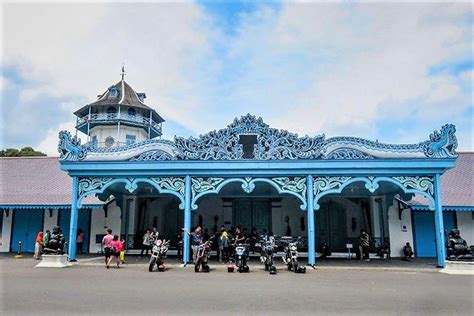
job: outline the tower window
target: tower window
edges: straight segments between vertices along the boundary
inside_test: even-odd
[[[109,88],[110,93],[110,97],[116,98],[117,96],[118,98],[118,91],[116,87],[115,86],[111,86],[113,87]]]
[[[128,114],[129,118],[134,120],[136,115],[136,110],[132,108],[129,108],[128,110]]]
[[[114,145],[115,141],[113,137],[112,136],[108,136],[105,140],[105,146],[108,147],[112,147]]]
[[[95,148],[97,147],[97,137],[95,134],[93,137],[92,135],[91,141],[91,143],[90,141],[92,147]]]
[[[127,134],[126,137],[126,145],[128,146],[133,144],[136,143],[136,137],[135,135],[131,135]]]
[[[116,117],[116,113],[117,111],[115,107],[111,106],[109,107],[108,107],[106,111],[107,113],[107,118],[110,119],[114,119]]]
[[[137,95],[141,103],[142,102],[143,104],[145,97],[146,99],[146,94],[144,93],[137,93]]]

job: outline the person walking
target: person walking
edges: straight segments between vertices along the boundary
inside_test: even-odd
[[[125,241],[123,238],[121,241],[122,245],[122,249],[120,253],[120,259],[119,257],[121,264],[125,263]]]
[[[141,252],[140,256],[142,256],[145,250],[146,250],[146,256],[148,256],[148,253],[151,247],[149,246],[151,245],[150,241],[151,233],[149,229],[148,228],[143,236]]]
[[[42,251],[43,247],[43,233],[41,230],[37,235],[35,243],[34,257],[36,260],[40,260],[41,258]]]
[[[108,257],[107,268],[109,268],[111,262],[114,257],[116,258],[116,262],[117,268],[120,268],[120,253],[123,249],[123,244],[119,239],[118,235],[114,235],[112,240],[110,244],[111,245],[111,249],[112,255]]]
[[[77,253],[80,254],[84,253],[83,252],[83,249],[84,233],[82,230],[82,229],[79,228],[77,233],[76,244]]]
[[[369,255],[370,235],[363,229],[361,229],[360,232],[358,239],[359,244],[360,260],[370,261],[369,256]]]
[[[112,247],[112,242],[114,237],[112,234],[112,229],[108,228],[106,231],[106,235],[103,237],[102,242],[103,247],[104,251],[106,268],[109,269],[109,265],[110,261],[109,260],[113,254]]]

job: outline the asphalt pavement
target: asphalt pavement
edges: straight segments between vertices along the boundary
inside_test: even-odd
[[[435,269],[407,269],[373,268],[360,269],[348,267],[334,269],[329,266],[313,269],[309,268],[306,274],[297,274],[287,271],[280,265],[277,275],[269,275],[258,262],[252,262],[250,273],[227,273],[223,264],[213,263],[211,273],[195,273],[192,266],[181,267],[177,264],[169,264],[167,271],[149,273],[144,264],[128,264],[119,269],[106,269],[92,257],[80,264],[65,269],[33,268],[37,262],[31,259],[15,259],[0,257],[1,291],[1,315],[205,315],[290,315],[327,315],[334,314],[367,315],[473,315],[473,299],[474,277],[442,274]]]

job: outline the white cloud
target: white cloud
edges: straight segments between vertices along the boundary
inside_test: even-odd
[[[428,134],[441,121],[457,122],[472,105],[472,88],[460,87],[457,77],[448,73],[430,76],[430,67],[469,56],[472,43],[470,24],[462,22],[472,11],[469,4],[371,3],[358,4],[308,3],[286,2],[277,10],[264,5],[255,11],[240,15],[241,21],[233,35],[217,27],[212,18],[197,3],[97,4],[51,4],[5,5],[4,34],[4,63],[19,66],[29,79],[40,84],[42,93],[49,93],[55,97],[75,96],[79,99],[91,101],[110,84],[118,80],[121,63],[125,62],[128,82],[138,90],[147,92],[148,100],[165,119],[176,121],[190,130],[200,133],[224,126],[237,116],[250,112],[262,116],[270,124],[304,134],[318,134],[324,131],[327,136],[348,134],[372,138],[379,138],[376,126],[379,119],[408,120],[431,126],[421,136],[415,135],[416,141]],[[52,130],[40,146],[45,150],[54,144],[53,138],[57,132]],[[472,84],[472,71],[467,71],[458,77]],[[83,105],[68,103],[70,113]],[[74,119],[71,113],[70,122],[65,123],[72,132]],[[32,97],[34,92],[26,90],[23,94]],[[400,135],[408,131],[402,129],[394,132]],[[442,110],[451,105],[449,113]]]

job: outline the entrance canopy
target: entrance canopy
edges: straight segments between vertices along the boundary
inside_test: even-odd
[[[323,135],[301,137],[290,132],[269,127],[262,119],[248,114],[235,121],[226,128],[195,137],[184,138],[176,136],[173,140],[153,139],[123,147],[101,148],[82,144],[66,130],[59,133],[59,148],[61,168],[74,178],[71,223],[76,222],[74,211],[80,208],[84,197],[95,194],[107,198],[107,190],[120,183],[131,193],[135,192],[141,183],[152,186],[160,193],[172,194],[180,199],[180,207],[184,212],[184,227],[190,229],[191,212],[198,209],[200,198],[210,194],[217,194],[229,184],[240,186],[243,192],[252,193],[258,183],[267,183],[281,194],[290,194],[301,202],[300,209],[307,212],[309,264],[315,264],[314,233],[314,211],[320,208],[319,202],[322,197],[337,194],[350,187],[362,187],[371,192],[383,190],[398,190],[407,195],[420,194],[429,201],[429,209],[437,211],[436,222],[438,253],[438,265],[444,266],[444,238],[441,211],[440,175],[455,165],[457,144],[454,125],[445,125],[430,135],[429,139],[416,144],[386,144],[355,137],[339,137],[327,138]],[[189,240],[185,233],[184,261],[187,262]],[[71,242],[69,254],[74,260],[75,250]],[[76,233],[71,224],[71,236]]]

